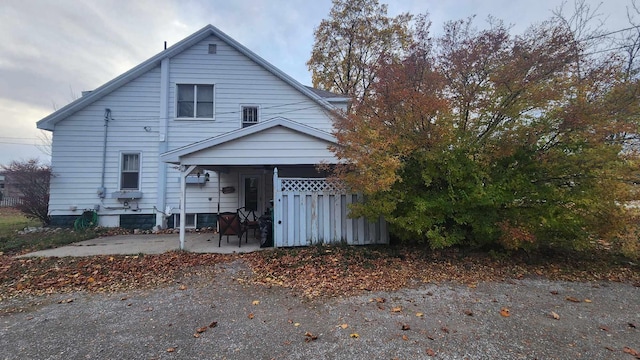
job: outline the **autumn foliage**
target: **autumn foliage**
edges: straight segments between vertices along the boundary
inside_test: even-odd
[[[369,96],[354,104],[352,113],[336,115],[336,134],[339,144],[333,151],[345,164],[336,170],[336,176],[364,195],[366,200],[353,207],[353,215],[384,216],[395,235],[406,241],[427,243],[432,249],[456,245],[499,246],[509,249],[548,247],[587,248],[602,239],[611,240],[625,225],[625,211],[621,205],[632,197],[631,184],[638,179],[635,136],[638,132],[640,83],[625,70],[625,62],[614,54],[592,55],[574,33],[556,20],[533,26],[523,34],[515,36],[497,20],[488,29],[477,30],[470,19],[445,24],[443,35],[433,38],[427,17],[420,17],[416,23],[413,43],[405,57],[382,57]]]

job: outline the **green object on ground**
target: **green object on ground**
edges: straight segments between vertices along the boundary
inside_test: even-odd
[[[97,226],[98,222],[98,214],[94,211],[84,211],[82,215],[74,222],[74,230],[83,230],[88,228]]]

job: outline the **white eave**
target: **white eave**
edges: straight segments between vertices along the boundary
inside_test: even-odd
[[[252,60],[276,76],[330,111],[335,110],[331,103],[334,99],[329,100],[321,97],[247,48],[212,25],[207,25],[205,27],[156,55],[128,71],[108,82],[86,95],[72,102],[37,122],[37,128],[47,130],[53,130],[56,123],[89,105],[115,90],[159,65],[163,59],[172,57],[210,36],[213,35]]]
[[[169,151],[160,155],[161,161],[175,164],[179,164],[181,158],[202,150],[208,149],[226,143],[279,126],[287,128],[309,136],[335,144],[337,140],[334,135],[300,123],[295,122],[285,118],[278,117],[244,128],[239,129],[214,137],[200,141]]]

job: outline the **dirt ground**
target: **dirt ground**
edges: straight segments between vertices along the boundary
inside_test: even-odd
[[[372,292],[353,297],[307,300],[288,289],[253,284],[250,280],[251,270],[240,260],[218,266],[217,271],[198,274],[163,288],[106,294],[81,292],[5,300],[0,303],[0,358],[9,359],[396,359],[634,359],[632,352],[640,348],[640,288],[626,283],[596,282],[557,282],[530,277],[502,282],[482,282],[472,287],[450,283],[426,284],[394,292]]]

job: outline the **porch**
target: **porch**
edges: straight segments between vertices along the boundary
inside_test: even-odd
[[[388,243],[388,232],[383,218],[371,222],[364,219],[352,219],[348,216],[350,204],[361,200],[358,196],[325,181],[326,174],[316,171],[316,164],[337,164],[337,160],[329,148],[337,144],[334,135],[282,118],[276,118],[245,128],[169,151],[161,155],[163,162],[179,166],[180,172],[180,198],[179,215],[180,243],[184,245],[184,230],[187,226],[185,219],[189,213],[196,212],[198,198],[195,194],[205,188],[217,187],[217,194],[203,196],[216,208],[218,216],[241,209],[249,210],[258,217],[263,216],[272,220],[274,247],[304,246],[321,243],[374,244]],[[209,180],[212,184],[208,186],[188,187],[188,179],[194,176],[205,183]],[[203,176],[204,172],[212,172]]]

